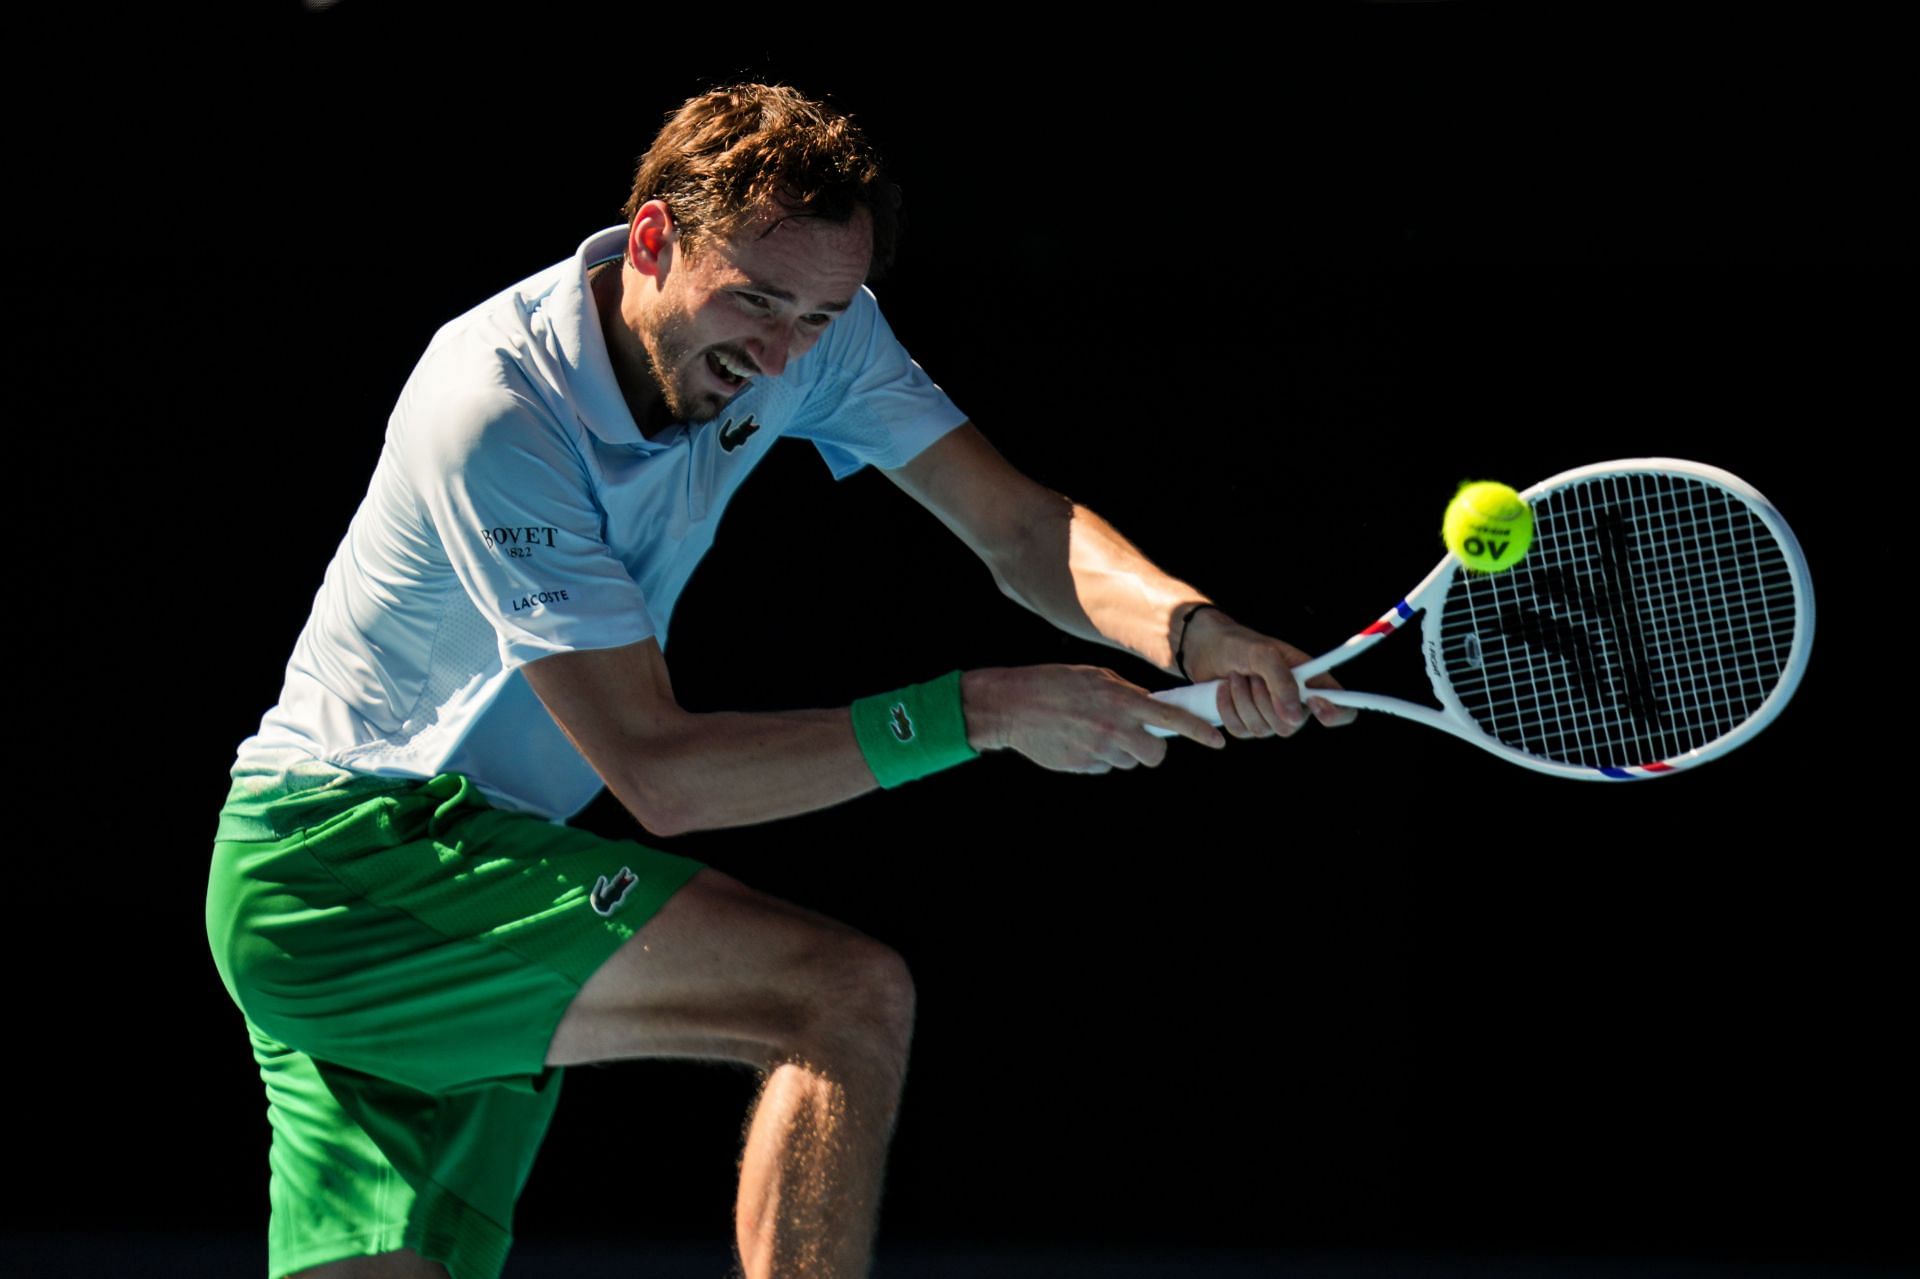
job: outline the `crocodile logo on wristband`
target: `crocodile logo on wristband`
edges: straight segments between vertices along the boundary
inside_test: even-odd
[[[977,753],[968,742],[960,688],[961,672],[954,671],[936,680],[858,699],[850,707],[851,726],[862,755],[880,786],[889,789],[976,757]]]
[[[599,876],[590,896],[590,902],[595,912],[605,917],[610,917],[620,908],[638,881],[629,867],[623,866],[617,874],[611,878],[605,875]]]

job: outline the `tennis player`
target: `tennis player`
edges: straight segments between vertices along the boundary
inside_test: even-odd
[[[691,715],[676,704],[664,654],[675,604],[737,486],[780,436],[810,440],[837,476],[875,465],[980,555],[1005,593],[1062,628],[1191,679],[1225,678],[1220,715],[1233,736],[1290,735],[1311,715],[1338,725],[1352,713],[1301,698],[1287,672],[1306,655],[1237,624],[1191,586],[1157,569],[1104,521],[1011,468],[896,342],[864,282],[893,249],[896,201],[866,140],[847,118],[782,86],[743,85],[693,98],[671,118],[640,163],[624,222],[448,324],[431,341],[392,412],[384,450],[289,662],[280,699],[239,751],[215,846],[207,906],[208,937],[222,978],[245,1018],[270,1102],[270,1274],[495,1277],[510,1247],[512,1211],[571,1064],[651,1056],[749,1063],[765,1074],[745,1135],[735,1219],[740,1266],[749,1277],[865,1274],[915,1007],[901,957],[859,932],[666,852],[564,826],[605,785],[654,836],[767,821],[828,806],[1005,748],[1052,769],[1090,774],[1159,763],[1168,747],[1151,725],[1217,748],[1221,733],[1108,670],[1059,665],[946,673],[836,709]]]

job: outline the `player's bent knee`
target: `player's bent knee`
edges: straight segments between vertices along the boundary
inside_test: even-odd
[[[916,996],[914,982],[903,955],[883,944],[858,935],[856,939],[839,958],[833,980],[814,992],[817,999],[816,1024],[832,1030],[844,1026],[873,1041],[873,1047],[881,1051],[894,1050],[903,1054],[912,1031]]]
[[[561,1065],[622,1057],[691,1056],[733,1060],[764,1067],[786,1056],[860,1052],[903,1061],[913,1021],[914,987],[904,959],[892,948],[825,916],[757,892],[724,875],[704,869],[589,979],[575,998],[554,1036],[548,1064]]]
[[[914,1020],[915,987],[905,959],[896,950],[850,929],[834,929],[810,939],[763,979],[765,984],[747,997],[766,1008],[767,1064],[784,1057],[831,1057],[849,1055],[904,1064]]]

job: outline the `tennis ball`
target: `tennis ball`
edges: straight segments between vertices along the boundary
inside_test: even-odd
[[[1533,522],[1531,510],[1511,486],[1487,481],[1464,484],[1446,508],[1441,535],[1448,549],[1469,569],[1495,573],[1509,568],[1524,556],[1532,540]]]

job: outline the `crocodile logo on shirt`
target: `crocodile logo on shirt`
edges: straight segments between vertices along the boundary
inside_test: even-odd
[[[719,430],[719,440],[723,450],[730,453],[746,442],[761,426],[750,413],[744,420],[736,424],[730,417]]]
[[[619,909],[638,882],[630,868],[623,866],[612,879],[605,875],[599,876],[590,896],[591,907],[600,915],[610,917]]]
[[[890,726],[896,739],[903,743],[912,741],[914,737],[914,725],[906,710],[903,702],[896,702],[889,708]]]

